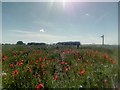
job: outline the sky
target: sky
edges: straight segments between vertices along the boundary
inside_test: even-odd
[[[24,43],[33,42],[38,42],[53,43],[65,41],[80,41],[82,45],[83,44],[101,44],[102,40],[101,36],[104,35],[105,37],[105,44],[118,44],[118,3],[116,2],[65,2],[65,0],[61,1],[63,2],[3,2],[2,5],[2,43],[11,43],[15,44],[16,42],[20,40],[24,42]]]
[[[0,43],[2,43],[2,3],[0,1]],[[1,45],[0,47],[1,49]]]
[[[73,1],[71,2],[75,1],[73,2],[119,2],[119,0],[0,0],[3,2],[49,2],[47,1],[51,2],[55,2],[53,1],[58,2],[64,1],[69,2]]]

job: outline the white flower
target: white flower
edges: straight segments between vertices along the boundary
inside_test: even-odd
[[[90,79],[90,76],[87,76],[87,79]]]
[[[7,75],[7,73],[2,73],[2,75]]]
[[[80,85],[80,89],[81,88],[84,86]]]
[[[109,66],[105,65],[104,68],[105,66],[105,68]]]
[[[7,75],[7,73],[0,73],[0,76]]]

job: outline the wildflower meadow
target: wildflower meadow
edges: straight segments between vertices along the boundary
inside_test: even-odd
[[[2,87],[5,88],[35,88],[39,90],[46,88],[117,88],[118,75],[118,71],[117,48],[111,47],[113,48],[108,48],[100,46],[101,47],[86,47],[82,46],[78,49],[75,47],[60,47],[62,48],[50,47],[45,46],[43,47],[39,46],[15,45],[3,45],[2,48],[2,63],[2,74],[1,72],[2,80]]]

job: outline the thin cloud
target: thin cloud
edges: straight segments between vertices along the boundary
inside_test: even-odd
[[[33,33],[33,32],[20,30],[11,30],[12,32],[19,33],[25,33],[26,34]]]
[[[41,26],[41,27],[45,26],[50,27],[54,27],[56,24],[56,22],[50,22],[43,20],[37,20],[32,22],[35,24],[37,24]]]
[[[85,16],[89,16],[88,12],[87,14],[86,12]]]
[[[44,29],[40,29],[40,32],[45,32]]]
[[[97,19],[98,20],[94,23],[96,24],[100,22],[105,19],[105,17],[108,15],[106,14],[103,15]]]

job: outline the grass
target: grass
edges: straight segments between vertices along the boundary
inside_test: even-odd
[[[43,46],[42,47],[38,46],[33,46],[29,47],[24,45],[23,46],[15,45],[3,45],[2,48],[2,72],[4,72],[7,74],[2,76],[2,82],[3,88],[36,88],[41,82],[44,86],[44,88],[115,88],[117,87],[118,73],[118,55],[117,50],[119,50],[115,47],[106,46],[102,47],[90,46],[83,46],[78,49],[75,48],[77,47],[70,47],[64,46],[66,47],[57,48],[52,46],[48,48]]]

